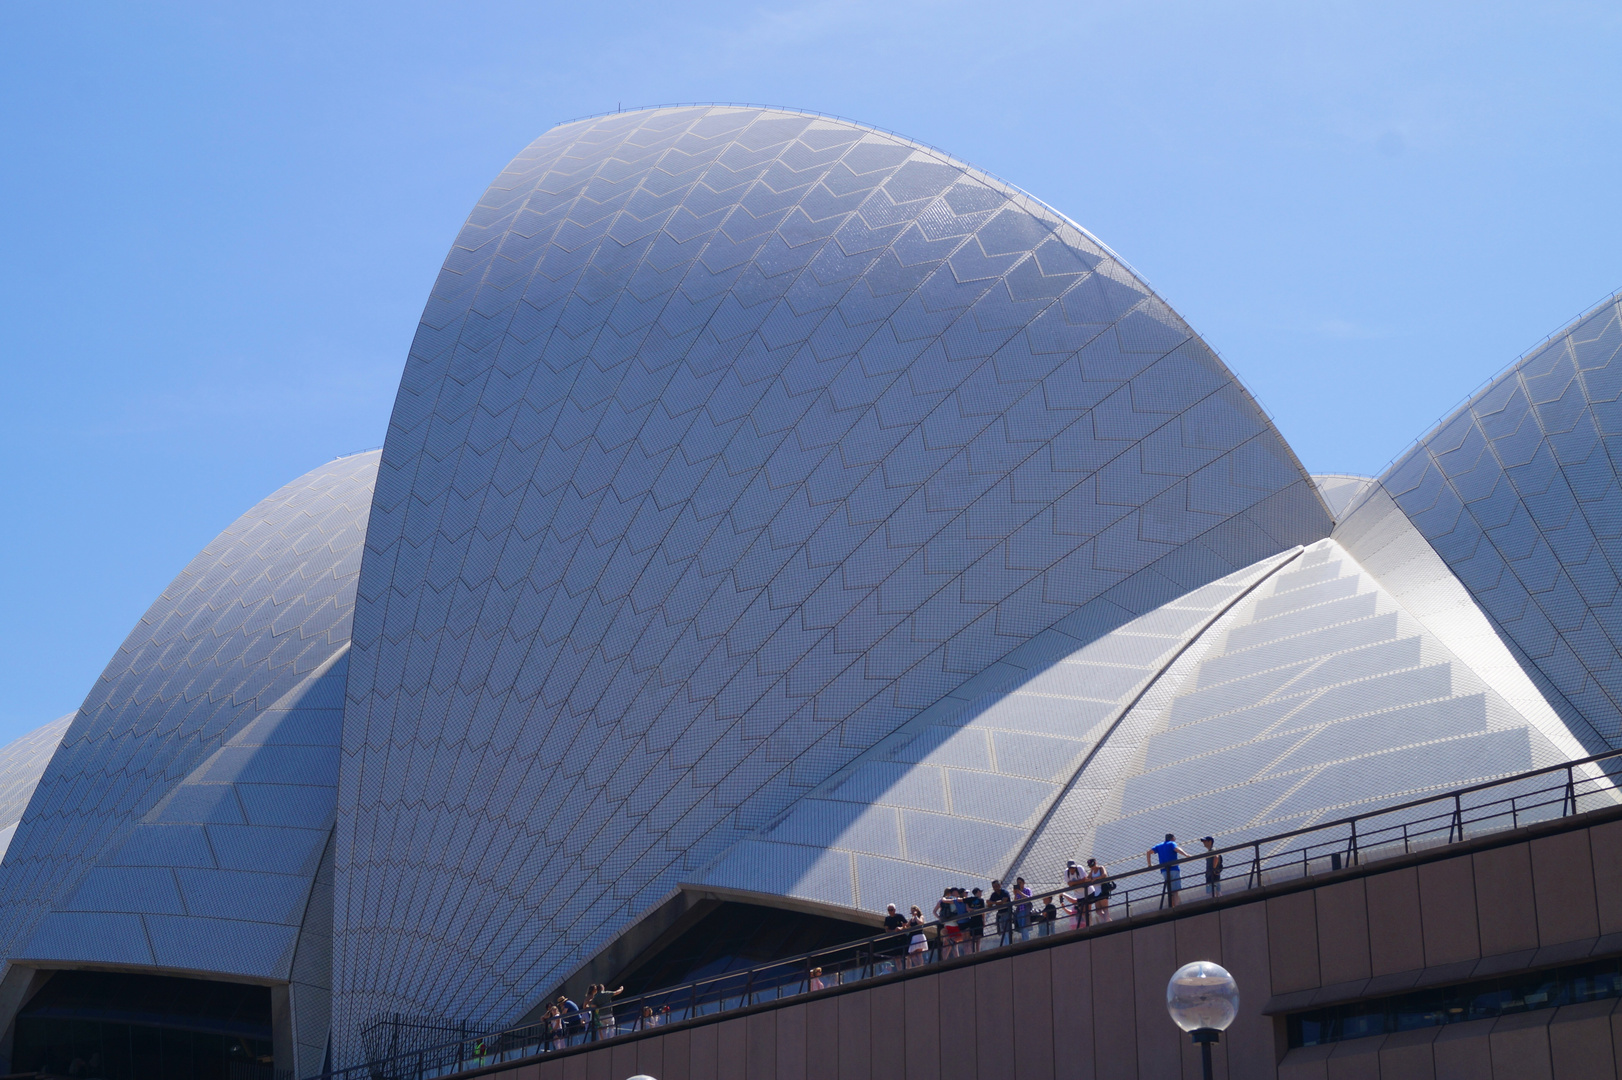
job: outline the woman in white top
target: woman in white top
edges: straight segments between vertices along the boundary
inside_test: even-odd
[[[1087,892],[1090,899],[1090,923],[1096,924],[1110,922],[1109,894],[1105,887],[1106,873],[1094,858],[1088,858],[1084,879],[1087,883]]]
[[[907,955],[907,964],[909,968],[922,965],[927,960],[928,942],[922,911],[917,905],[911,907],[907,927],[911,932]]]
[[[1086,913],[1091,898],[1084,885],[1085,874],[1074,860],[1069,860],[1065,869],[1065,882],[1074,913],[1073,928],[1079,928],[1087,923]]]

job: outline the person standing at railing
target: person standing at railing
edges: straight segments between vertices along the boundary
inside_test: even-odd
[[[1088,857],[1084,879],[1087,883],[1087,893],[1089,900],[1089,909],[1088,914],[1089,924],[1102,924],[1110,921],[1109,906],[1109,894],[1113,889],[1113,884],[1106,881],[1106,871],[1097,863],[1096,858]]]
[[[940,959],[949,959],[958,955],[961,947],[962,930],[958,923],[959,905],[955,888],[945,887],[941,897],[934,906],[932,913],[940,924],[943,941],[940,951]]]
[[[550,1005],[543,1015],[542,1020],[544,1043],[544,1049],[549,1052],[562,1045],[563,1021],[559,1005],[555,1003]]]
[[[1075,928],[1079,928],[1086,924],[1086,912],[1089,900],[1084,883],[1085,874],[1074,860],[1068,860],[1065,869],[1065,882],[1067,890],[1074,902]]]
[[[819,966],[811,969],[809,976],[809,991],[818,991],[826,988],[826,984],[823,976],[823,968]]]
[[[998,945],[1003,947],[1012,943],[1012,911],[1010,906],[1011,898],[1007,890],[1003,888],[1001,880],[991,880],[992,890],[988,898],[988,902],[994,914],[995,924],[998,935]]]
[[[580,1006],[565,995],[559,995],[556,1002],[565,1033],[565,1041],[580,1033],[584,1030],[584,1023]]]
[[[1214,836],[1205,836],[1200,839],[1207,853],[1205,860],[1205,888],[1208,897],[1215,898],[1221,896],[1221,878],[1223,866],[1223,856],[1219,854],[1213,854],[1214,842]]]
[[[612,992],[608,991],[605,985],[593,984],[588,989],[584,1007],[590,1027],[589,1039],[594,1041],[613,1037],[616,1033],[615,1022],[612,1004],[614,998],[624,993],[624,986]]]
[[[898,913],[897,904],[887,904],[887,912],[883,924],[887,932],[894,933],[894,937],[886,940],[880,953],[885,957],[884,968],[886,972],[894,971],[896,966],[895,958],[906,952],[908,942],[905,931],[909,920]]]
[[[1050,936],[1054,932],[1059,916],[1059,912],[1052,895],[1046,896],[1038,919],[1040,923],[1039,936]]]
[[[922,910],[914,904],[910,909],[910,916],[906,924],[912,935],[908,946],[907,965],[910,968],[919,966],[927,960],[928,940]]]
[[[1163,893],[1168,899],[1167,906],[1174,907],[1178,905],[1181,886],[1180,879],[1180,866],[1178,860],[1192,857],[1189,853],[1176,844],[1175,834],[1167,832],[1163,842],[1154,846],[1146,852],[1146,866],[1153,867],[1157,858],[1163,875],[1164,886]]]
[[[1015,902],[1014,913],[1014,924],[1021,941],[1028,940],[1032,906],[1031,899],[1033,894],[1023,877],[1016,877],[1015,887],[1012,891]]]
[[[975,887],[964,901],[970,914],[967,923],[967,945],[969,953],[977,953],[980,948],[985,929],[985,916],[986,902],[979,887]]]

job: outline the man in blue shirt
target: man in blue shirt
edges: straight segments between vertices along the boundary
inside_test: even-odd
[[[1165,891],[1169,898],[1169,906],[1176,907],[1179,901],[1180,883],[1180,868],[1176,861],[1180,858],[1189,858],[1189,854],[1177,845],[1174,834],[1166,833],[1164,842],[1153,846],[1146,854],[1146,865],[1151,866],[1155,865],[1157,857],[1165,880]]]

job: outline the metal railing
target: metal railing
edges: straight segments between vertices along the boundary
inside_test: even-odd
[[[1199,902],[1534,824],[1622,804],[1607,768],[1622,768],[1622,750],[1440,793],[1324,823],[1216,847],[1175,863],[1114,870],[1087,889],[1053,889],[1013,898],[1010,903],[761,965],[609,1002],[571,1015],[411,1050],[324,1074],[320,1080],[429,1080],[827,989],[1131,918],[1184,902]],[[1217,878],[1208,878],[1209,859],[1222,859]]]

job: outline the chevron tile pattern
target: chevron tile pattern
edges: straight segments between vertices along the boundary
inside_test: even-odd
[[[70,713],[18,738],[0,750],[0,857],[5,852],[38,782],[74,716]]]
[[[1575,727],[1589,726],[1610,747],[1622,746],[1622,483],[1617,475],[1622,448],[1622,300],[1613,296],[1522,359],[1426,436],[1379,481],[1548,688],[1556,708]]]
[[[1359,812],[1377,804],[1557,763],[1567,757],[1530,721],[1448,650],[1332,538],[1309,546],[1299,559],[1268,580],[1211,631],[1203,653],[1162,709],[1111,743],[1124,764],[1081,850],[1107,863],[1141,864],[1143,852],[1170,830],[1186,841],[1211,832],[1226,845]]]
[[[1224,610],[1290,556],[1273,557],[1182,596],[1040,668],[1003,692],[990,692],[955,708],[929,708],[791,807],[779,820],[731,848],[699,877],[706,884],[774,893],[876,912],[892,901],[902,908],[938,894],[943,882],[984,882],[1009,875],[1010,866],[1031,880],[1052,880],[1078,848],[1077,812],[1090,802],[1069,784],[1079,769],[1097,773],[1116,753],[1115,724],[1157,675]]]
[[[837,120],[768,110],[698,106],[627,113],[559,126],[526,149],[496,178],[458,237],[422,316],[386,440],[360,587],[346,716],[334,898],[335,1031],[392,1010],[496,1022],[515,1016],[673,886],[913,717],[1067,618],[1082,644],[1203,584],[1329,531],[1323,503],[1270,422],[1201,340],[1099,242],[1028,196],[925,147]]]
[[[318,678],[346,649],[378,454],[373,452],[332,461],[274,492],[221,533],[178,575],[132,631],[67,727],[15,833],[0,874],[0,955],[164,965],[267,976],[287,965],[267,925],[297,917],[317,860],[298,856],[288,842],[314,823],[316,859],[329,828],[334,796],[341,685]],[[328,697],[326,819],[274,783],[318,784],[323,767],[298,758],[310,748],[272,747],[271,727],[248,733],[255,720],[294,708],[322,682]],[[253,928],[228,923],[250,908],[258,911]],[[143,822],[162,803],[156,821]]]

